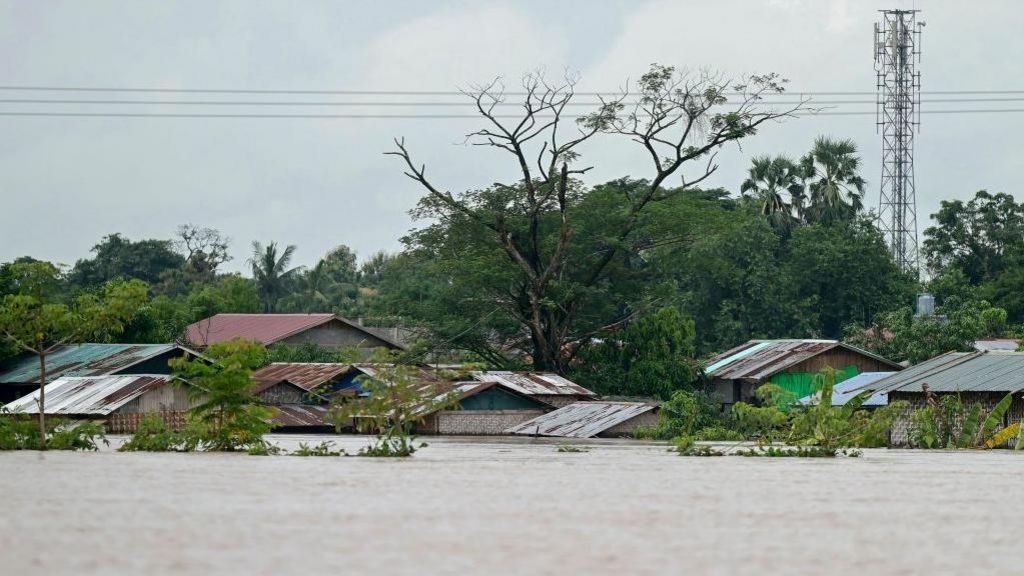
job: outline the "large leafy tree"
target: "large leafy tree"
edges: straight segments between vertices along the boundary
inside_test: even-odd
[[[296,249],[295,245],[289,245],[279,252],[276,242],[271,242],[265,246],[256,240],[252,242],[252,252],[249,262],[262,304],[264,312],[270,313],[276,311],[279,300],[288,293],[289,283],[302,269],[298,267],[290,267],[291,260]]]
[[[174,251],[172,242],[168,240],[157,240],[153,239],[132,241],[116,233],[106,236],[91,249],[95,256],[89,259],[78,260],[68,275],[68,280],[75,286],[88,290],[94,289],[111,280],[118,279],[138,279],[149,285],[156,285],[165,274],[181,269],[186,260],[183,256]]]
[[[684,319],[677,307],[669,307],[637,320],[618,332],[589,347],[580,357],[580,362],[573,370],[573,378],[598,393],[640,397],[667,399],[677,390],[692,389],[698,381],[698,369],[694,357],[695,334],[693,321]]]
[[[553,86],[537,74],[524,78],[521,114],[509,121],[506,109],[500,107],[509,98],[497,82],[469,93],[485,126],[468,136],[474,142],[506,153],[518,172],[516,182],[456,195],[438,186],[426,173],[426,167],[414,161],[403,140],[397,140],[395,153],[403,162],[407,175],[427,191],[417,213],[446,222],[458,221],[488,253],[486,273],[491,278],[490,291],[501,295],[491,299],[504,318],[517,326],[523,339],[518,346],[526,350],[536,368],[563,370],[566,364],[565,345],[587,339],[603,328],[624,322],[637,311],[626,307],[604,316],[608,306],[589,309],[583,303],[608,284],[611,271],[635,258],[637,246],[649,241],[638,235],[653,207],[691,189],[716,171],[715,157],[723,145],[754,135],[761,125],[791,114],[794,109],[780,111],[764,106],[761,96],[783,92],[782,81],[773,75],[757,76],[738,84],[709,73],[683,74],[670,67],[655,65],[636,82],[636,93],[605,101],[597,110],[579,120],[575,130],[569,129],[564,112],[574,99],[574,80]],[[572,177],[589,169],[579,166],[581,145],[604,134],[624,137],[639,144],[651,161],[651,179],[637,181],[619,197],[600,234],[589,237],[589,247],[579,240],[580,196],[573,189]],[[670,187],[667,182],[684,174],[683,186]]]
[[[819,137],[815,141],[811,151],[800,160],[802,174],[807,183],[809,195],[808,216],[815,221],[827,224],[839,221],[852,220],[863,208],[863,196],[866,183],[859,173],[861,161],[855,144],[852,140],[837,140],[826,137]]]
[[[1005,267],[1008,256],[1024,253],[1024,203],[1017,203],[1012,195],[1003,193],[993,194],[981,189],[967,202],[960,200],[942,201],[939,211],[931,216],[935,224],[924,231],[923,252],[929,269],[936,277],[957,270],[971,283],[975,285],[998,278]]]
[[[5,295],[0,303],[0,336],[20,350],[38,356],[40,372],[39,411],[40,449],[46,449],[45,389],[47,382],[47,357],[60,346],[73,343],[106,340],[119,333],[146,301],[147,291],[145,284],[138,280],[109,282],[97,293],[85,293],[69,303],[61,303],[55,289],[60,283],[60,270],[51,264],[43,262],[14,264],[12,272],[18,293]]]

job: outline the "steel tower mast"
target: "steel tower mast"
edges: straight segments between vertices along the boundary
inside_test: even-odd
[[[920,35],[923,24],[916,21],[917,10],[882,10],[881,21],[874,26],[874,60],[877,79],[876,122],[882,134],[882,162],[878,224],[897,262],[903,270],[919,275],[919,259],[913,158],[914,134],[920,123],[920,73],[915,69],[920,60]]]

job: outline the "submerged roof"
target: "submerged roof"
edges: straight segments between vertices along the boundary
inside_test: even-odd
[[[52,381],[63,376],[94,376],[110,374],[176,349],[197,354],[174,344],[113,344],[87,343],[61,346],[46,356],[47,372],[47,380]],[[39,361],[37,356],[25,355],[12,360],[0,367],[0,383],[38,383],[40,379]]]
[[[365,334],[371,339],[382,342],[394,348],[402,348],[399,344],[380,334],[375,333],[356,323],[336,315],[327,313],[316,314],[219,314],[203,319],[188,326],[185,333],[188,342],[201,346],[224,342],[239,338],[269,345],[312,328],[334,321],[339,322]]]
[[[825,352],[837,348],[841,348],[868,357],[897,369],[901,368],[898,364],[865,350],[834,340],[751,340],[744,344],[718,355],[709,362],[705,369],[706,375],[725,380],[738,380],[742,379],[760,381]]]
[[[164,375],[129,375],[91,377],[63,377],[45,385],[45,414],[82,415],[108,415],[132,400],[151,390],[157,389],[167,384],[173,377]],[[7,409],[13,412],[38,414],[39,389],[32,393],[6,405]]]
[[[1013,392],[1024,389],[1024,352],[988,351],[977,351],[973,352],[950,352],[908,368],[874,384],[876,390],[882,392],[922,392],[922,384],[927,384],[931,392]]]
[[[595,393],[555,373],[539,372],[485,371],[472,372],[473,379],[483,382],[497,382],[508,388],[523,394],[532,395],[559,395],[582,396],[597,396]]]
[[[657,408],[656,404],[632,402],[589,402],[574,403],[510,428],[504,432],[511,434],[587,438],[595,436],[617,425]]]
[[[832,406],[842,406],[866,389],[871,389],[871,385],[880,380],[896,374],[896,372],[864,372],[839,383],[834,386],[832,398]],[[883,392],[876,392],[860,405],[864,407],[876,407],[888,405],[888,394]],[[798,401],[805,406],[820,397],[819,392],[813,395],[805,397]]]
[[[257,384],[259,391],[284,381],[290,382],[307,391],[329,382],[349,370],[350,365],[337,363],[290,363],[276,362],[252,372],[252,378]]]
[[[274,414],[271,420],[275,425],[283,427],[300,427],[304,426],[319,427],[332,425],[326,419],[328,408],[324,406],[297,404],[285,404],[273,406]]]

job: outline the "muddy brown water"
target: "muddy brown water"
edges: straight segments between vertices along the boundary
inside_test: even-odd
[[[558,453],[553,440],[440,438],[411,459],[256,457],[234,454],[46,453],[0,453],[0,574],[48,574],[419,574],[621,574],[1019,574],[1022,569],[1020,502],[1024,454],[1007,451],[976,452],[868,451],[859,459],[682,458],[665,452],[665,446],[624,441],[588,441],[589,453]],[[273,440],[289,450],[300,441],[319,442],[323,437],[276,436]],[[365,440],[342,436],[337,443],[354,452]]]

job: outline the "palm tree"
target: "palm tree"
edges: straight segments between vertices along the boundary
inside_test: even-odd
[[[248,261],[251,266],[252,272],[266,313],[275,312],[277,301],[287,292],[287,283],[300,271],[301,267],[289,268],[290,261],[297,246],[288,245],[279,256],[276,242],[273,242],[264,247],[259,241],[252,241],[252,255]]]
[[[804,190],[800,180],[801,173],[799,167],[786,157],[780,156],[773,158],[763,156],[754,158],[747,179],[741,184],[741,194],[745,195],[749,192],[755,193],[761,204],[761,212],[776,229],[786,229],[803,215]]]
[[[859,174],[860,161],[855,143],[851,140],[835,140],[825,137],[818,137],[815,142],[811,152],[801,159],[801,169],[803,177],[809,181],[810,199],[809,214],[817,221],[827,223],[852,219],[863,210],[863,195],[866,182]]]

